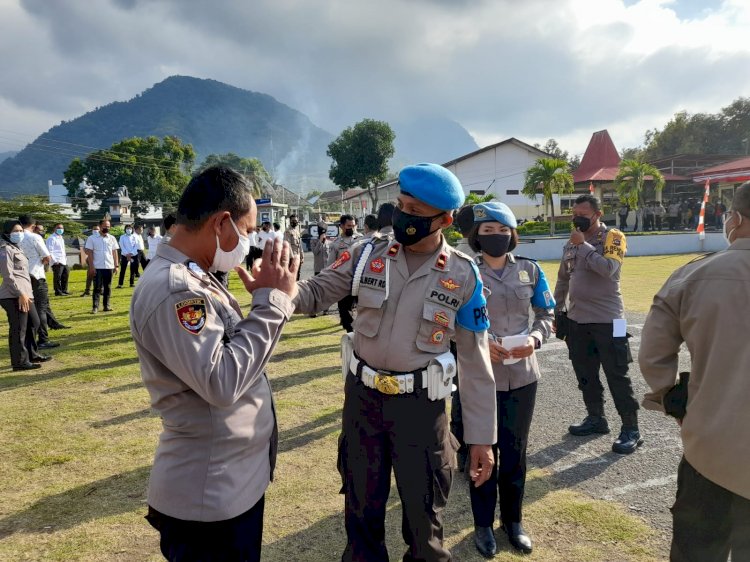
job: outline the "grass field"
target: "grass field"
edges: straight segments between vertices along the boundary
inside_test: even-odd
[[[6,320],[0,321],[0,439],[4,451],[0,464],[0,560],[159,560],[157,535],[144,520],[147,479],[161,423],[150,410],[148,396],[140,381],[138,362],[129,333],[127,312],[132,289],[113,290],[113,312],[90,316],[91,300],[78,297],[83,287],[83,271],[72,272],[72,297],[52,299],[56,315],[74,329],[52,333],[55,340],[63,344],[41,370],[14,374],[9,368]],[[276,478],[267,495],[263,559],[274,562],[301,561],[326,562],[339,559],[345,540],[335,452],[342,405],[342,387],[338,361],[338,343],[341,332],[333,315],[313,319],[297,316],[288,326],[268,370],[277,401],[280,429],[280,455]],[[535,541],[534,561],[655,560],[651,529],[616,504],[593,500],[573,491],[554,488],[544,472],[530,473],[526,504],[526,525]],[[627,309],[646,313],[652,296],[672,270],[693,256],[627,258],[622,285]],[[456,560],[481,560],[472,545],[472,523],[466,481],[457,474],[446,515],[446,538]],[[394,560],[402,555],[399,500],[393,488],[388,515],[389,549]],[[499,560],[520,560],[501,542]],[[250,302],[234,278],[232,287],[245,306]],[[557,264],[544,263],[550,282],[554,282]]]

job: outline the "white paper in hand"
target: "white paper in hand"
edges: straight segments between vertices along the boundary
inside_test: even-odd
[[[528,335],[524,334],[516,335],[506,336],[502,337],[502,347],[509,351],[514,348],[525,345],[527,343]],[[503,360],[503,365],[510,365],[519,362],[522,358],[515,358],[511,357]]]
[[[625,319],[613,319],[613,337],[625,337],[627,330],[627,324]]]

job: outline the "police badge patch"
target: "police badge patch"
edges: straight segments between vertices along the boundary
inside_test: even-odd
[[[378,259],[372,261],[370,265],[370,268],[372,272],[377,273],[381,273],[385,268],[385,263],[383,259],[381,258],[376,258]]]
[[[206,308],[205,299],[201,298],[195,298],[182,301],[175,304],[175,308],[179,324],[188,332],[195,335],[199,334],[205,326],[206,322]]]
[[[442,343],[445,338],[445,330],[441,329],[434,329],[430,338],[430,343],[437,345]]]
[[[344,263],[350,260],[351,259],[351,255],[348,251],[344,251],[336,261],[331,265],[331,269],[336,269],[339,267]]]

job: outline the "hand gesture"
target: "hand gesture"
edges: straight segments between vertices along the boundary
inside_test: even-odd
[[[470,463],[469,474],[473,482],[475,487],[479,487],[489,479],[494,465],[494,458],[491,445],[482,445],[472,444],[470,447]]]
[[[20,311],[25,313],[29,311],[30,309],[31,301],[28,297],[24,295],[20,295],[18,299],[19,307]]]
[[[511,357],[511,352],[503,348],[501,344],[491,340],[487,343],[489,343],[490,358],[492,363],[502,363],[503,360]]]
[[[534,337],[528,336],[526,345],[514,347],[510,351],[510,356],[514,358],[525,358],[531,356],[534,352],[536,345],[536,341]]]
[[[296,296],[298,292],[296,280],[300,262],[299,257],[293,257],[288,242],[282,242],[280,237],[273,240],[266,240],[262,258],[255,260],[251,272],[247,272],[241,267],[235,268],[247,291],[251,293],[259,288],[273,288],[281,290],[292,298]]]
[[[575,245],[579,245],[585,242],[585,236],[583,232],[576,228],[576,229],[571,232],[570,240],[569,240],[571,244]]]

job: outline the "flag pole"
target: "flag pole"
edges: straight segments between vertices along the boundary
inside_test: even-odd
[[[701,250],[705,249],[704,248],[705,236],[705,212],[707,203],[709,199],[709,193],[710,183],[708,179],[706,179],[705,186],[704,195],[701,206],[698,225],[697,230],[701,244]]]

